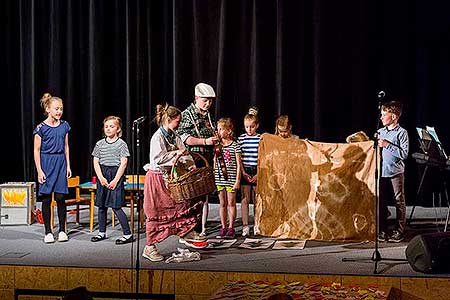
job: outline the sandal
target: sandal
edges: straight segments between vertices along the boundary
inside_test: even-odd
[[[120,238],[115,241],[116,246],[117,245],[121,245],[133,242],[134,240],[133,236],[131,236],[127,238],[123,236],[123,237]]]
[[[106,235],[101,235],[99,234],[91,238],[91,242],[96,242],[101,241],[107,238]]]

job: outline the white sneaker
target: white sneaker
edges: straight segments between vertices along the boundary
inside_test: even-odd
[[[144,248],[142,256],[145,258],[149,259],[150,261],[155,262],[162,261],[164,258],[156,248],[154,245],[148,246],[150,245],[146,245]]]
[[[260,233],[259,226],[258,225],[254,225],[254,235],[259,235]]]
[[[245,237],[249,235],[250,231],[250,227],[247,225],[245,226],[243,226],[242,236]]]
[[[52,233],[49,233],[45,235],[44,240],[45,243],[51,243],[55,242],[55,241],[54,237]]]
[[[206,237],[207,235],[205,227],[204,229],[202,229],[201,233],[198,235],[201,237]]]
[[[62,232],[59,232],[58,236],[58,240],[59,242],[63,242],[68,241],[68,236],[65,232],[61,231]]]

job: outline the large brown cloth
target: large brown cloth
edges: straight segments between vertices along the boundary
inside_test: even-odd
[[[292,138],[284,139],[272,134],[263,134],[260,142],[258,154],[258,174],[256,203],[255,210],[255,225],[259,228],[261,235],[283,238],[290,238],[320,240],[359,241],[374,240],[376,231],[375,220],[375,181],[376,159],[372,141],[347,144],[339,143],[322,143]]]
[[[164,240],[171,235],[176,235],[183,236],[193,229],[199,221],[201,216],[204,199],[206,197],[201,197],[178,203],[173,200],[170,192],[166,186],[163,175],[160,172],[149,170],[145,176],[144,191],[144,204],[143,206],[146,217],[146,235],[147,239],[146,244],[151,245]]]

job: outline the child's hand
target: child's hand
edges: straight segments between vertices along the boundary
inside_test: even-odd
[[[240,188],[240,184],[241,183],[237,182],[233,185],[233,189],[236,191]]]
[[[257,181],[257,175],[255,175],[252,177],[251,178],[250,182],[252,183],[256,183]]]
[[[99,178],[100,182],[102,186],[108,187],[109,184],[107,180],[103,176]]]
[[[116,179],[113,180],[109,183],[107,187],[112,190],[114,190],[116,188],[117,184],[118,183]]]
[[[384,148],[385,148],[390,144],[384,139],[378,139],[378,146]]]
[[[243,173],[243,177],[247,182],[251,182],[251,178],[253,178],[251,176],[244,172]]]
[[[42,184],[46,181],[46,176],[44,172],[42,171],[38,171],[38,181],[41,185]]]

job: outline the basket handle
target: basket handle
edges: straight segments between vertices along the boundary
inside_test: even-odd
[[[204,162],[207,167],[211,166],[204,156],[196,152],[194,152],[188,151],[188,155],[189,153],[194,159],[194,155],[196,155],[200,157]],[[173,164],[171,169],[170,176],[172,178],[174,178],[174,174],[175,166],[177,165],[178,161],[182,155],[178,155],[175,160]]]

